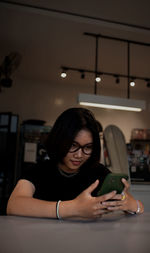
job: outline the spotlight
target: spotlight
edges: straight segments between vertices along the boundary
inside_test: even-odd
[[[118,78],[116,78],[116,84],[119,84],[120,83],[120,79]]]
[[[62,70],[61,75],[62,78],[66,78],[67,75],[65,70]]]
[[[149,89],[150,87],[150,79],[146,78],[145,81],[147,83],[146,85]]]
[[[100,76],[96,76],[95,81],[97,82],[101,82],[101,77]]]
[[[85,78],[85,74],[84,71],[80,71],[81,73],[81,79],[84,79]]]
[[[120,79],[118,75],[113,76],[116,78],[116,84],[119,84],[120,83]]]
[[[130,82],[130,86],[133,87],[135,86],[135,82],[133,77]]]
[[[147,82],[147,87],[150,88],[150,81]]]

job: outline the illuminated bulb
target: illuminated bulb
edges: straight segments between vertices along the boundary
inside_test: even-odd
[[[135,86],[135,82],[133,81],[131,81],[130,84],[130,86],[134,87]]]
[[[66,78],[67,75],[66,72],[62,72],[61,75],[62,78]]]
[[[96,82],[100,82],[101,80],[101,79],[98,75],[95,79]]]

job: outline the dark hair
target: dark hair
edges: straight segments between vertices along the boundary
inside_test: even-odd
[[[80,130],[85,129],[89,130],[92,134],[93,140],[93,151],[89,159],[88,160],[88,164],[94,165],[95,163],[99,162],[100,156],[100,145],[99,134],[96,120],[92,112],[87,109],[83,108],[70,108],[63,112],[57,119],[51,130],[47,139],[46,146],[47,151],[50,158],[51,159],[55,160],[56,163],[61,162],[62,160],[66,155],[74,140],[77,134]]]
[[[98,130],[99,133],[103,132],[103,128],[101,124],[98,120],[96,120],[97,124]]]

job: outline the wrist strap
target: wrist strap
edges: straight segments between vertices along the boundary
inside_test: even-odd
[[[59,214],[59,207],[61,200],[59,200],[58,202],[57,200],[56,207],[56,215],[57,219],[61,219],[60,215]]]

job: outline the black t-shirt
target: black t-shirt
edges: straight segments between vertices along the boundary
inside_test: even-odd
[[[33,183],[35,187],[35,192],[34,197],[39,199],[51,201],[66,200],[70,200],[76,197],[84,190],[97,180],[98,178],[100,182],[96,190],[91,195],[95,195],[99,188],[102,184],[106,176],[110,172],[107,168],[100,164],[92,168],[82,167],[78,173],[73,175],[64,173],[62,173],[54,163],[48,160],[32,165],[25,169],[21,179],[26,179]]]

